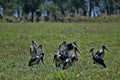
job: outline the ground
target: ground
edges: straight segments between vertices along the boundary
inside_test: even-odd
[[[120,47],[120,23],[0,23],[0,80],[74,80],[119,80],[120,76]],[[63,70],[59,68],[56,68],[54,63],[52,62],[53,60],[53,55],[57,52],[58,44],[65,40],[68,42],[76,41],[77,44],[80,51],[80,54],[78,54],[79,61],[74,64],[66,70]],[[35,40],[36,41],[38,45],[43,43],[43,48],[45,52],[45,64],[38,67],[37,65],[33,66],[33,68],[28,66],[29,58],[30,60],[29,48],[31,44],[31,40]],[[109,52],[106,51],[104,57],[105,63],[107,66],[107,68],[103,68],[102,66],[98,65],[92,63],[92,58],[90,53],[89,55],[89,50],[93,47],[94,47],[96,52],[102,45],[105,45],[109,50]]]

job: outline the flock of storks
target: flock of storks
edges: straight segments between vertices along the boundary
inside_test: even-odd
[[[66,43],[68,42],[64,41],[60,44],[59,44],[57,53],[53,56],[53,62],[55,62],[55,66],[58,67],[60,67],[62,64],[62,68],[63,70],[68,68],[68,67],[72,66],[75,61],[78,61],[78,58],[77,53],[81,53],[80,52],[78,49],[76,42]],[[36,64],[40,65],[40,61],[41,61],[43,65],[44,63],[44,51],[41,43],[37,48],[37,46],[34,40],[32,40],[32,45],[30,47],[30,52],[31,58],[30,58],[28,66],[32,66]],[[92,53],[93,64],[97,64],[96,63],[101,65],[105,68],[106,68],[106,64],[105,64],[103,59],[104,55],[104,51],[107,50],[108,52],[108,50],[104,45],[100,47],[102,48],[95,53],[94,52],[94,48],[91,48],[89,52],[90,53]],[[72,50],[73,54],[71,56],[70,53]],[[38,51],[37,49],[39,49],[39,53]]]

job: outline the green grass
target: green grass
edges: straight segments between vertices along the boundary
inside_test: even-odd
[[[0,80],[119,80],[120,78],[120,23],[0,23]],[[60,68],[56,68],[53,62],[52,63],[53,57],[53,55],[56,53],[58,45],[59,44],[65,40],[68,42],[76,41],[78,45],[79,49],[81,53],[79,55],[78,53],[79,59],[79,61],[74,64],[66,70],[61,70]],[[29,48],[31,44],[31,40],[35,40],[38,44],[42,43],[45,53],[45,65],[41,65],[39,69],[36,65],[32,69],[28,66],[28,62],[30,58],[29,49]],[[106,51],[104,58],[107,67],[105,70],[102,66],[98,65],[92,64],[92,61],[91,54],[88,53],[91,47],[94,47],[96,52],[100,47],[102,44],[106,45],[109,50],[109,52]]]

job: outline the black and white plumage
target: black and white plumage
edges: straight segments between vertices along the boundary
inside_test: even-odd
[[[63,70],[67,68],[73,64],[75,62],[73,61],[78,61],[77,51],[76,47],[74,48],[73,49],[73,55],[65,60],[65,61],[63,65],[63,69],[62,67]]]
[[[38,54],[39,55],[42,62],[44,65],[44,54],[45,54],[43,49],[42,46],[43,45],[39,45],[38,47],[40,50]]]
[[[44,65],[44,59],[43,61],[44,56],[44,52],[42,48],[42,44],[41,46],[40,44],[38,48],[40,48],[40,50],[38,54],[30,59],[28,66],[34,66],[32,65],[38,64],[39,66],[40,60],[41,60]]]
[[[36,44],[34,40],[32,40],[32,45],[30,47],[30,53],[31,57],[33,57],[37,55],[37,53]]]
[[[66,58],[65,59],[62,55],[61,57],[61,52],[60,48],[61,50],[61,45],[59,45],[58,48],[58,50],[56,54],[54,55],[53,62],[55,61],[55,63],[56,67],[60,67],[60,64],[63,64]]]
[[[62,41],[64,42],[60,45],[64,45],[65,47],[65,49],[66,47],[68,51],[73,50],[76,46],[76,51],[80,53],[78,49],[77,50],[77,46],[76,42],[68,43],[68,45],[66,41]]]
[[[56,67],[60,67],[60,65],[64,63],[66,59],[66,58],[60,55],[56,55],[55,53],[53,63],[55,60],[55,65]]]
[[[66,47],[68,51],[74,50],[72,51],[74,51],[73,55],[76,55],[76,52],[80,53],[80,51],[78,50],[76,42],[74,42],[66,44]]]
[[[106,64],[105,64],[103,59],[97,55],[95,54],[94,53],[94,48],[92,48],[89,53],[91,52],[92,54],[92,58],[94,62],[100,64],[101,65],[105,68],[106,68]]]
[[[29,61],[29,62],[28,66],[32,66],[36,64],[38,64],[39,66],[40,60],[40,56],[34,56],[36,57],[32,57]]]
[[[107,50],[106,46],[103,45],[100,50],[96,52],[96,56],[97,55],[102,58],[104,57],[105,51],[106,49],[108,52],[108,48]]]
[[[72,66],[73,62],[72,58],[67,58],[63,64],[62,70],[63,68],[63,70],[68,68],[68,67]]]
[[[80,53],[77,48],[77,46],[75,42],[74,42],[67,44],[66,40],[65,42],[64,40],[63,43],[59,45],[57,54],[54,55],[53,63],[55,60],[55,64],[57,68],[58,66],[59,68],[60,64],[64,64],[67,60],[68,63],[68,61],[76,59],[76,57],[69,58],[72,56],[69,54],[69,51],[74,50],[78,52],[79,53]],[[64,48],[62,50],[61,47],[63,44]],[[67,59],[71,58],[70,59],[70,60]]]

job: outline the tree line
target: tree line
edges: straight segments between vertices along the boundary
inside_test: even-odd
[[[2,10],[0,12],[1,12],[0,15],[2,17],[6,16],[10,16],[17,15],[17,18],[21,18],[22,17],[27,18],[28,16],[30,17],[30,21],[33,22],[34,22],[34,18],[36,17],[36,21],[37,19],[39,22],[39,18],[42,16],[44,17],[47,22],[50,18],[52,18],[56,21],[60,20],[59,19],[59,17],[68,16],[68,15],[73,16],[77,15],[88,16],[101,16],[101,14],[111,15],[116,14],[120,14],[120,0],[0,0],[0,7]]]

